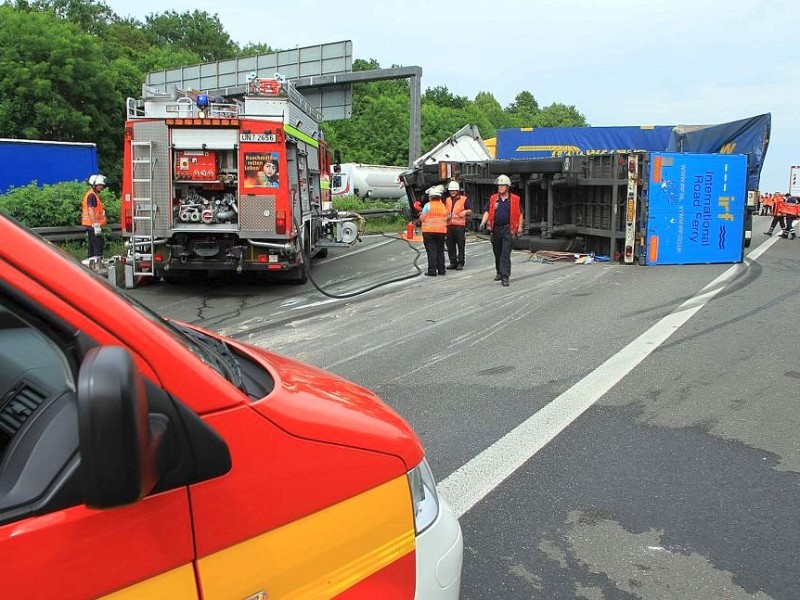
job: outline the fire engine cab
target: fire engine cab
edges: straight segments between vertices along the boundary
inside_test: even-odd
[[[141,99],[128,98],[122,195],[122,230],[129,239],[129,257],[135,277],[153,275],[171,279],[194,272],[228,271],[283,272],[287,279],[305,283],[310,258],[326,256],[329,247],[349,247],[361,238],[365,222],[358,214],[333,211],[330,190],[330,153],[319,130],[320,115],[287,80],[251,77],[243,96],[231,98],[178,90],[168,93],[145,86]]]

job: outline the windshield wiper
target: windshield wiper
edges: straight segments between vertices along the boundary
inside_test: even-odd
[[[238,360],[225,343],[193,329],[165,319],[168,324],[201,348],[204,352],[204,358],[213,360],[213,366],[240,390],[246,393],[246,388]]]

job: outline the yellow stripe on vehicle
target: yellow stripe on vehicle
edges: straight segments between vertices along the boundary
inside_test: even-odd
[[[335,596],[413,551],[415,547],[413,515],[407,478],[403,476],[308,516],[198,560],[198,571],[205,600],[215,600],[221,598],[245,598],[264,591],[271,600],[282,598],[318,600]]]
[[[319,146],[319,142],[311,137],[300,130],[290,125],[286,124],[284,126],[285,131],[296,138],[309,144],[316,148]]]
[[[103,596],[103,600],[139,600],[143,598],[153,599],[160,598],[175,600],[197,600],[198,596],[194,570],[192,564],[187,564],[157,576],[119,590],[109,595]]]

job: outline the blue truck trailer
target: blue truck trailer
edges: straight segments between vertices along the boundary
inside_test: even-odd
[[[475,229],[488,205],[489,196],[496,191],[495,179],[502,173],[510,178],[512,191],[522,198],[524,233],[513,242],[515,249],[562,251],[570,253],[591,253],[629,264],[655,265],[741,262],[748,241],[748,156],[742,154],[659,152],[643,151],[639,149],[527,159],[467,161],[441,161],[436,164],[419,165],[401,175],[409,197],[409,210],[413,213],[426,202],[426,191],[430,186],[456,180],[472,201],[474,213],[467,225]]]
[[[758,208],[759,179],[767,148],[771,129],[771,114],[765,114],[720,124],[704,125],[524,128],[498,130],[496,158],[503,160],[518,160],[572,156],[585,156],[601,154],[640,152],[666,152],[741,155],[747,156],[747,208],[745,218],[745,246],[749,246],[752,236],[752,216]]]
[[[97,149],[94,143],[78,143],[41,140],[28,140],[0,138],[0,194],[6,193],[10,188],[25,186],[35,181],[39,185],[52,184],[75,180],[84,181],[92,174],[98,171]]]

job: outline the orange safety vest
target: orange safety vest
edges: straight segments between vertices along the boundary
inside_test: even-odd
[[[510,211],[510,230],[513,234],[517,232],[520,224],[521,212],[519,200],[520,200],[519,196],[514,194],[509,194],[509,201],[511,202]],[[496,204],[499,200],[499,194],[495,193],[490,198],[488,210],[488,224],[490,228],[494,229],[494,217]]]
[[[446,201],[446,212],[451,215],[448,225],[451,226],[466,226],[466,216],[467,212],[465,208],[467,197],[461,194],[454,203],[452,197],[448,197]]]
[[[428,211],[423,213],[420,217],[422,224],[422,229],[423,233],[447,233],[447,211],[444,204],[439,200],[431,200],[428,205]]]
[[[106,217],[104,207],[100,198],[99,194],[92,189],[90,189],[85,194],[82,201],[82,210],[81,225],[87,227],[91,227],[96,223],[100,225],[106,225]],[[91,194],[95,196],[97,204],[95,207],[90,207],[88,203]]]

